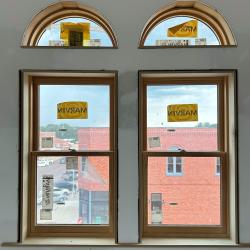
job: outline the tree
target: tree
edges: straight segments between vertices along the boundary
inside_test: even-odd
[[[74,142],[77,140],[77,130],[81,127],[71,127],[70,125],[66,124],[59,124],[61,125],[53,124],[47,124],[49,125],[43,126],[41,128],[41,132],[55,132],[57,137],[61,139],[71,139],[73,143]]]
[[[197,126],[195,127],[200,128],[217,128],[217,124],[211,124],[208,122],[199,122]]]

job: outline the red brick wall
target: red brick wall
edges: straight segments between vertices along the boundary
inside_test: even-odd
[[[109,128],[80,128],[77,133],[79,148],[79,150],[109,150]]]
[[[172,146],[178,146],[188,151],[217,151],[217,128],[176,128],[171,131],[165,128],[148,128],[147,133],[148,137],[160,137],[161,147],[156,148],[152,148],[149,150],[155,151],[164,150],[164,151],[168,150]]]
[[[162,198],[163,202],[162,206],[163,224],[178,224],[209,225],[220,224],[220,177],[215,174],[216,168],[216,162],[215,158],[200,158],[196,159],[192,158],[182,158],[182,164],[183,172],[182,176],[167,176],[166,172],[167,168],[167,157],[157,158],[150,158],[148,164],[148,209],[149,207],[148,216],[149,214],[148,222],[151,223],[151,206],[150,201],[152,193],[162,193]],[[170,205],[170,203],[177,203],[177,205]]]
[[[220,224],[220,178],[216,173],[216,158],[182,158],[183,175],[179,176],[169,176],[166,174],[167,166],[167,157],[149,158],[148,169],[148,209],[148,222],[151,223],[151,193],[162,193],[162,224],[178,224],[209,225]],[[148,137],[160,137],[161,147],[148,149],[150,150],[165,151],[173,146],[177,146],[188,151],[216,151],[217,147],[217,130],[214,128],[177,128],[171,132],[164,128],[148,128]],[[81,128],[78,132],[79,149],[98,150],[107,150],[109,146],[109,139],[108,128]],[[89,183],[88,188],[98,190],[99,187],[102,191],[104,187],[108,189],[108,170],[107,172],[108,164],[104,158],[98,157],[89,157],[89,160],[95,168],[98,175],[106,185],[96,185]],[[79,177],[79,184],[85,181]],[[169,203],[177,203],[175,206]]]
[[[83,188],[87,190],[96,191],[109,191],[109,157],[88,157],[88,161],[90,165],[89,170],[87,175],[79,175],[78,182],[79,188]],[[77,131],[79,150],[91,150],[95,151],[102,150],[109,150],[109,128],[82,128]],[[81,172],[79,165],[79,173]]]

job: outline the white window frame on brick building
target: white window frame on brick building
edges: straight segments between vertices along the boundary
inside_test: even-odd
[[[167,162],[167,166],[166,175],[169,176],[182,176],[183,174],[183,165],[182,158],[180,157],[168,157]],[[177,171],[178,165],[179,165],[181,171]],[[169,170],[172,168],[172,171]]]
[[[183,159],[180,157],[169,157],[167,158],[167,162],[166,175],[169,176],[182,176],[183,174]],[[173,146],[168,149],[169,152],[179,152],[184,150],[177,146]],[[182,171],[177,171],[178,165],[180,166],[180,170]],[[170,171],[170,170],[172,166],[172,171]]]

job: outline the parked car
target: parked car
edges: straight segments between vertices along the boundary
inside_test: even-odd
[[[53,192],[53,202],[58,204],[59,203],[65,203],[65,200],[67,200],[70,193],[68,189],[61,188],[57,187],[54,187]],[[42,191],[40,191],[37,199],[37,204],[40,205],[42,204]]]
[[[62,189],[57,187],[54,187],[53,192],[53,202],[58,204],[59,203],[65,203],[65,200],[67,200],[69,193],[70,192],[66,189]]]
[[[67,181],[63,180],[64,181],[59,181],[55,183],[55,186],[62,189],[67,189],[69,191],[76,191],[77,189],[77,184],[75,182],[71,181]]]

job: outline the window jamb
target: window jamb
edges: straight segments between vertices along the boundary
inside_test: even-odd
[[[156,72],[158,71],[139,71],[139,104],[140,110],[139,114],[140,128],[139,140],[140,162],[140,175],[143,176],[143,186],[140,190],[147,190],[147,186],[146,182],[147,178],[147,174],[145,175],[147,168],[147,158],[150,156],[161,157],[176,156],[183,156],[187,157],[192,156],[203,156],[207,155],[209,157],[221,157],[223,164],[227,163],[227,159],[226,152],[223,150],[221,152],[210,153],[180,152],[176,153],[168,152],[147,152],[147,144],[143,138],[147,138],[145,131],[147,130],[146,121],[147,122],[145,104],[147,99],[146,88],[147,84],[151,85],[155,83],[158,85],[167,82],[163,80],[164,76],[160,77],[161,74],[166,75],[165,71]],[[166,235],[162,229],[156,230],[153,234],[151,229],[145,227],[145,222],[147,225],[147,205],[145,202],[147,195],[147,191],[144,191],[141,203],[141,212],[144,211],[140,216],[142,232],[140,237],[186,237],[188,232],[192,234],[187,237],[204,237],[205,234],[208,237],[228,237],[229,233],[229,226],[227,223],[222,225],[226,225],[224,229],[220,231],[220,227],[212,230],[209,227],[209,230],[199,226],[199,231],[195,230],[195,228],[190,231],[190,228],[182,228],[179,232],[179,236],[171,231]],[[216,78],[218,81],[218,86],[227,84],[227,77],[216,77],[216,74],[211,73],[211,77],[209,77],[209,73],[205,71],[204,76],[199,77],[199,74],[194,71],[190,71],[191,79],[192,77],[191,83],[195,78],[199,83],[201,78],[204,83],[213,82]],[[176,82],[183,82],[183,80],[189,79],[187,82],[190,80],[190,76],[186,78],[181,76],[183,75],[178,72],[171,72],[169,76],[165,78],[172,84]],[[225,205],[228,195],[227,191],[224,192],[227,185],[225,180],[228,180],[228,166],[223,168],[224,174],[224,180],[222,184],[223,194],[222,201]],[[224,141],[219,144],[219,149],[223,149],[225,144],[224,143],[225,138],[223,136],[218,139]],[[227,103],[227,96],[223,86],[221,94],[226,98],[222,102]],[[228,218],[228,212],[226,209],[222,219],[225,223]],[[218,104],[218,110],[221,112],[224,103],[221,105]],[[225,117],[225,122],[227,121],[227,112],[221,116]],[[155,75],[159,75],[159,77],[150,77],[150,74]],[[188,75],[187,70],[182,73],[184,75]],[[174,73],[175,77],[171,78],[171,73]],[[218,127],[219,132],[223,126]],[[225,112],[229,111],[225,106]],[[218,120],[219,123],[224,120],[224,119]],[[226,128],[224,132],[229,132]],[[224,148],[226,151],[227,147]]]
[[[29,218],[22,218],[20,229],[20,233],[23,237],[44,236],[62,236],[77,237],[75,236],[94,237],[98,236],[107,237],[115,237],[116,225],[116,200],[115,202],[117,184],[116,177],[116,161],[117,157],[116,155],[117,129],[116,122],[117,110],[116,106],[117,90],[116,86],[117,74],[115,71],[111,73],[110,72],[108,77],[98,77],[98,72],[95,72],[97,76],[92,78],[84,76],[84,72],[80,78],[84,82],[94,82],[90,85],[96,85],[97,82],[104,82],[104,84],[109,86],[110,90],[109,100],[110,102],[110,148],[107,152],[79,151],[78,152],[72,151],[64,151],[60,152],[56,151],[38,151],[39,147],[38,140],[38,129],[36,128],[38,125],[38,114],[34,111],[38,110],[36,88],[34,83],[33,83],[37,76],[30,76],[28,82],[23,79],[23,85],[29,85],[29,90],[25,93],[30,96],[29,108],[30,112],[28,112],[27,105],[24,111],[29,117],[30,124],[29,127],[30,145],[29,149],[30,153],[30,161],[29,165],[30,170],[29,183],[29,213],[27,214]],[[109,157],[109,178],[110,188],[109,186],[110,198],[109,207],[110,211],[109,215],[110,221],[108,226],[95,227],[87,225],[83,225],[82,230],[69,226],[70,230],[62,230],[62,227],[52,226],[56,230],[52,230],[50,234],[44,230],[46,226],[42,227],[40,231],[33,227],[34,215],[30,215],[32,212],[31,203],[35,204],[34,195],[30,190],[31,187],[36,187],[35,180],[35,171],[32,170],[31,163],[34,167],[36,165],[35,160],[38,155],[47,156],[68,155],[77,156],[96,156],[105,156]],[[22,220],[28,220],[28,231],[23,231],[24,229],[22,225],[26,223]],[[71,72],[66,78],[69,80],[74,82],[75,78],[70,75],[75,73]],[[100,73],[100,76],[106,72]],[[53,233],[57,230],[60,230],[56,233]],[[35,137],[35,141],[31,139]],[[60,78],[65,80],[65,77]],[[80,74],[78,71],[77,75]],[[41,77],[44,79],[49,79]]]

